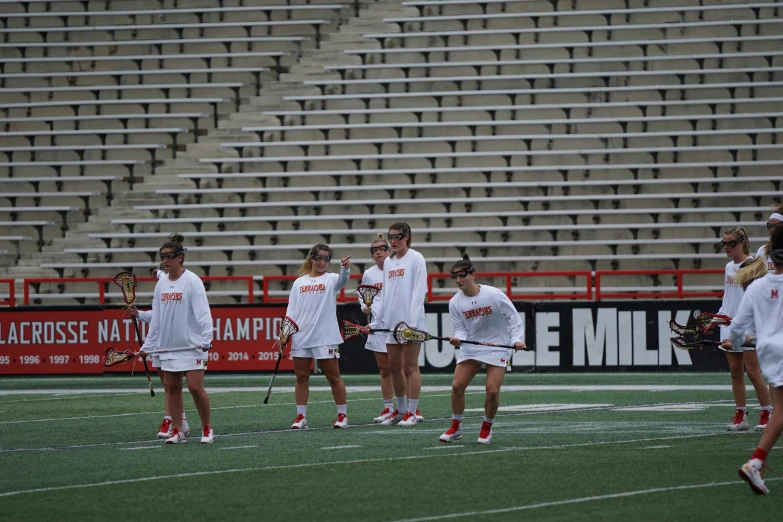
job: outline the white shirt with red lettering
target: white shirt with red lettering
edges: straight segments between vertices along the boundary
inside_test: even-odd
[[[376,264],[365,271],[362,278],[361,285],[375,285],[382,288],[383,282],[383,271]],[[386,344],[384,338],[376,334],[371,334],[367,336],[365,348],[372,351],[386,353]],[[374,309],[375,305],[380,299],[380,291],[375,297],[371,310]],[[363,310],[365,309],[361,296],[357,297]],[[370,316],[370,323],[373,317]]]
[[[775,269],[774,264],[771,259],[770,260],[766,254],[767,245],[763,245],[757,250],[756,258],[759,258],[763,260],[767,266],[768,273],[774,273]]]
[[[773,386],[778,387],[783,386],[783,274],[767,274],[749,286],[729,329],[727,338],[736,346],[741,345],[745,331],[756,329],[756,349],[761,370],[768,383]]]
[[[157,283],[155,290],[150,328],[142,348],[142,351],[193,346],[193,350],[164,353],[160,354],[160,360],[183,359],[203,359],[207,355],[199,348],[209,346],[213,338],[213,322],[203,282],[197,275],[186,269],[177,280],[171,281],[165,273]]]
[[[479,293],[473,297],[466,296],[462,291],[458,291],[449,301],[449,311],[454,327],[454,337],[464,340],[470,340],[495,344],[512,345],[517,342],[524,342],[524,326],[518,312],[507,296],[497,288],[485,285],[479,285]],[[511,354],[511,349],[497,348],[461,343],[459,360],[474,359],[489,363],[485,358],[503,359],[503,364]]]
[[[150,310],[148,311],[138,311],[138,321],[145,323],[150,323],[152,319],[152,311]],[[163,270],[156,270],[155,273],[159,281],[164,274]]]
[[[371,329],[392,329],[403,320],[408,326],[422,330],[426,330],[426,323],[424,305],[427,293],[427,277],[426,262],[421,254],[413,249],[409,249],[403,257],[399,258],[395,256],[387,258],[384,263],[382,286],[383,290],[377,297],[373,305],[373,315],[370,325]],[[392,338],[387,342],[395,342]]]
[[[348,282],[350,275],[350,267],[346,268],[341,267],[339,275],[334,273],[326,273],[317,277],[312,277],[308,274],[300,277],[293,284],[286,313],[299,327],[299,331],[291,337],[292,349],[310,348],[339,345],[343,343],[336,317],[336,298],[339,292]]]
[[[736,314],[742,300],[744,293],[742,286],[734,281],[734,276],[742,263],[736,263],[730,260],[725,267],[724,278],[724,294],[721,307],[717,313],[723,314],[733,318]],[[726,326],[720,326],[720,333],[722,339],[728,331]]]

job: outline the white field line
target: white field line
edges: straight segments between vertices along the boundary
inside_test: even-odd
[[[158,445],[154,446],[144,446],[129,448],[118,448],[122,451],[136,450],[151,449],[155,449],[163,447],[162,445]]]
[[[218,448],[220,450],[234,450],[239,449],[254,448],[259,447],[256,445],[246,445],[242,446],[224,447]]]
[[[532,392],[555,391],[685,391],[731,391],[731,384],[709,385],[652,384],[646,385],[506,385],[501,388],[501,392]],[[71,394],[102,394],[100,395],[123,393],[133,394],[148,393],[148,388],[139,387],[125,390],[119,390],[115,388],[89,389],[78,389],[66,390]],[[246,387],[210,387],[206,390],[210,393],[243,392],[267,392],[268,386],[248,386]],[[0,396],[54,394],[60,391],[52,389],[38,389],[20,390],[8,389],[0,391]],[[370,386],[346,386],[348,393],[378,392],[381,388],[377,385]],[[421,388],[421,392],[447,392],[451,390],[451,385],[428,385]],[[274,388],[274,393],[294,393],[294,386]],[[324,392],[331,391],[330,386],[310,386],[310,392]],[[470,385],[468,391],[484,391],[484,385]],[[747,385],[746,390],[753,390],[752,385]]]
[[[657,445],[655,446],[650,446],[639,448],[642,449],[667,449],[673,447],[669,445]]]
[[[433,458],[457,457],[470,455],[503,453],[521,451],[559,450],[573,448],[582,448],[600,446],[609,446],[627,444],[643,444],[651,442],[678,440],[719,436],[724,433],[712,433],[691,435],[632,439],[627,440],[539,446],[524,446],[456,453],[398,456],[398,457],[302,463],[296,464],[228,469],[143,477],[119,480],[39,488],[2,492],[0,498],[29,494],[107,486],[192,477],[266,471],[274,470],[301,469],[325,466],[346,465],[385,462],[397,462]],[[742,482],[726,483],[733,484]]]
[[[341,446],[323,447],[322,446],[321,450],[330,450],[345,449],[360,448],[363,446],[357,445],[345,445]]]
[[[742,480],[734,480],[736,481],[718,482],[675,486],[600,495],[533,504],[481,511],[455,513],[408,519],[398,519],[392,522],[418,522],[494,515],[536,509],[589,502],[607,500],[675,491],[727,486],[745,484]],[[766,479],[766,482],[772,481],[783,480],[783,478]]]

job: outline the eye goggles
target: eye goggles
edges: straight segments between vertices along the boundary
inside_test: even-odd
[[[315,253],[311,253],[310,256],[314,261],[323,261],[330,262],[331,258],[331,256],[326,256]]]
[[[726,241],[722,241],[719,243],[722,248],[728,246],[731,248],[733,248],[744,241],[746,237],[742,236],[736,240]]]
[[[183,250],[171,252],[165,254],[161,253],[159,255],[160,260],[171,259],[173,259],[181,255],[184,255],[185,249],[183,249]]]
[[[464,278],[468,276],[469,274],[473,274],[475,271],[474,267],[468,267],[470,268],[454,272],[452,271],[449,276],[453,279],[455,279],[458,277]]]
[[[380,246],[370,248],[370,253],[373,254],[380,251],[385,252],[389,250],[388,246],[384,245]]]
[[[782,223],[783,225],[783,221],[778,221],[780,222],[774,223],[767,222],[766,225],[767,230],[772,230],[781,225]]]
[[[402,233],[398,234],[387,233],[387,239],[390,240],[401,240],[408,236],[408,235],[407,231],[406,233]]]

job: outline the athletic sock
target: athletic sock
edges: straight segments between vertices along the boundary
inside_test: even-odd
[[[494,418],[489,418],[485,416],[484,417],[484,422],[491,424],[494,422]]]
[[[341,405],[337,405],[337,412],[339,416],[339,414],[343,414],[347,415],[347,404],[343,404]]]
[[[384,409],[388,409],[389,411],[393,411],[394,407],[394,401],[393,399],[389,399],[389,400],[384,399],[383,404],[384,402]]]
[[[172,419],[170,415],[164,415],[164,420],[169,420],[171,421]]]
[[[772,411],[772,406],[770,405],[766,405],[768,406],[761,406],[761,410],[764,411]]]
[[[418,406],[418,399],[409,399],[408,402],[408,411],[415,414]]]
[[[307,409],[307,405],[297,405],[296,407],[297,411],[297,415],[301,414],[302,415],[305,417],[306,417]]]
[[[463,421],[463,414],[452,414],[452,418],[453,420],[457,420],[461,422]]]
[[[752,455],[751,460],[750,458],[752,464],[753,460],[755,460],[760,461],[762,465],[766,459],[767,455],[767,452],[760,448],[756,448],[756,449]]]
[[[182,420],[187,420],[186,418],[186,414],[183,410],[182,416]]]
[[[401,397],[396,397],[396,410],[399,412],[406,412],[407,410],[406,402],[407,398],[405,396]]]
[[[742,410],[743,412],[747,412],[747,406],[742,406],[744,407],[736,407],[737,410]]]

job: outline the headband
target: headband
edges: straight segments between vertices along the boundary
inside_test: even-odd
[[[783,265],[783,249],[780,249],[776,250],[771,250],[769,256],[772,261],[776,264],[781,265]]]
[[[769,218],[768,221],[774,219],[776,219],[780,221],[783,221],[783,215],[782,215],[779,213],[772,213]]]

